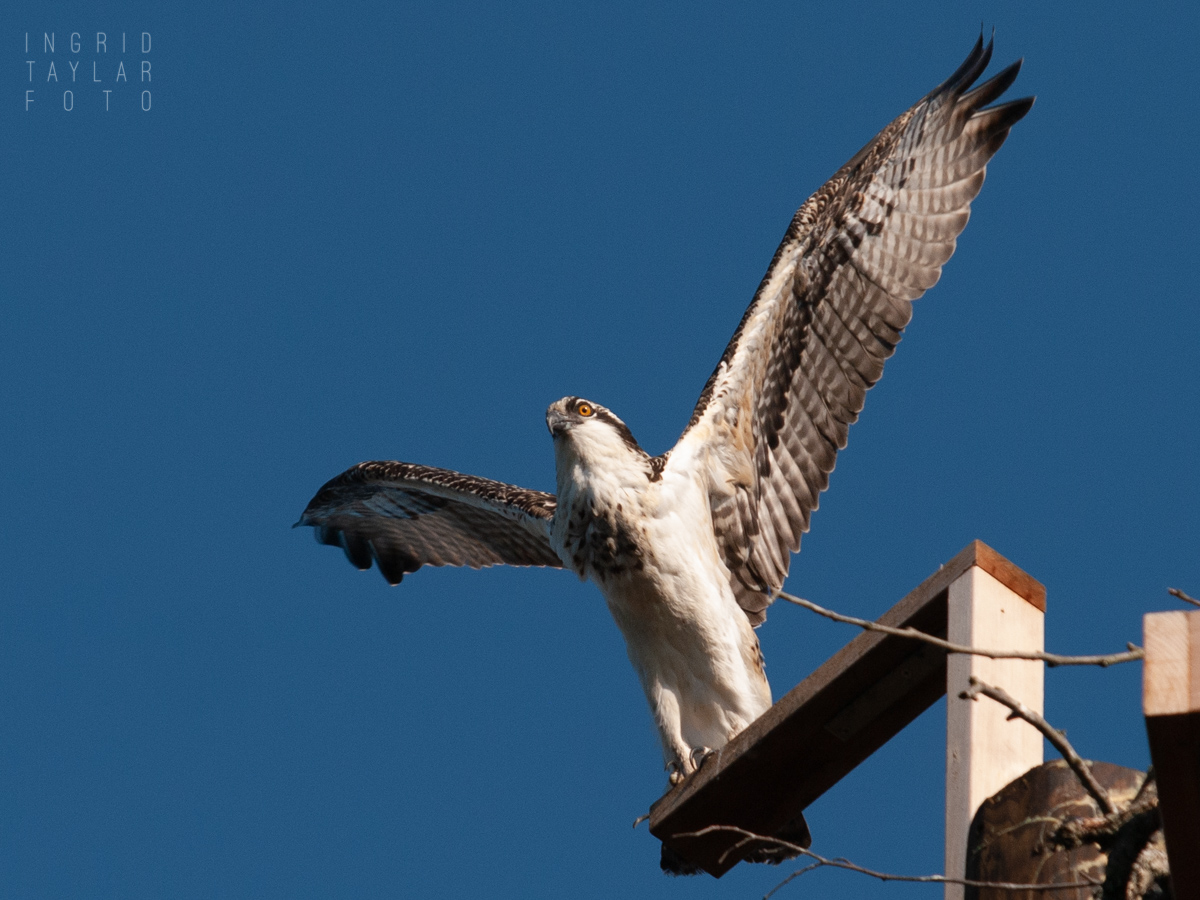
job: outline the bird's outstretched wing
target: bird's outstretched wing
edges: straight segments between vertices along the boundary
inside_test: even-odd
[[[755,625],[763,621],[772,590],[781,588],[808,521],[869,388],[877,381],[911,317],[911,303],[936,283],[968,219],[969,205],[983,185],[986,164],[1034,101],[1030,97],[986,108],[1015,81],[1020,61],[971,90],[993,53],[980,39],[967,59],[949,79],[881,131],[798,210],[752,302],[699,399],[687,428],[667,461],[667,468],[699,466],[709,480],[714,529],[739,602]]]
[[[348,559],[359,569],[369,569],[373,560],[389,583],[396,584],[423,565],[484,567],[499,564],[561,567],[562,563],[549,544],[548,529],[555,507],[554,495],[442,469],[392,461],[363,462],[326,483],[310,502],[296,526],[313,526],[319,543],[342,547]]]

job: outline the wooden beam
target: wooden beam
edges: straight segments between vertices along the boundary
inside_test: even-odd
[[[1157,777],[1160,808],[1171,871],[1172,889],[1176,900],[1198,900],[1200,896],[1200,772],[1200,611],[1147,614],[1144,618],[1143,706],[1152,759]]]
[[[734,825],[760,834],[796,833],[798,820],[803,825],[802,811],[938,699],[946,690],[946,652],[912,639],[864,631],[773,706],[696,773],[653,804],[649,828],[671,853],[719,878],[742,858],[741,853],[722,858],[739,840],[738,836],[715,833],[699,839],[679,836],[712,825]],[[947,636],[949,587],[972,568],[988,573],[1033,605],[1044,610],[1045,592],[1041,585],[981,542],[974,541],[880,618],[878,622],[897,627],[909,626],[943,638]]]
[[[947,717],[945,874],[960,878],[964,876],[971,823],[982,802],[1043,761],[1043,736],[1028,722],[1008,719],[1009,709],[986,698],[972,701],[959,698],[973,677],[1002,689],[1040,715],[1043,710],[1043,662],[956,654],[949,657],[947,669]],[[955,644],[993,649],[1040,651],[1044,649],[1044,592],[1037,604],[990,573],[998,567],[969,567],[948,587],[948,639]],[[946,884],[944,890],[945,900],[961,900],[965,893],[962,885]]]

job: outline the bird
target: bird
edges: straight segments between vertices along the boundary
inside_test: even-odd
[[[391,585],[424,566],[535,566],[564,568],[597,585],[622,635],[657,727],[670,786],[681,782],[771,706],[772,697],[756,632],[783,583],[846,437],[912,317],[912,303],[937,282],[984,181],[986,165],[1034,102],[1033,96],[992,105],[1016,80],[1021,59],[975,87],[991,59],[994,44],[981,36],[954,74],[880,131],[799,208],[674,448],[651,457],[616,413],[589,399],[569,395],[550,404],[545,416],[553,444],[556,477],[554,494],[430,466],[394,461],[364,461],[325,483],[310,501],[296,526],[312,526],[318,542],[339,547],[359,570],[376,566]]]

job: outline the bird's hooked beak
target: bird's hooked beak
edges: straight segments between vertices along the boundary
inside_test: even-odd
[[[565,412],[561,407],[559,403],[554,403],[547,409],[546,418],[546,424],[553,438],[557,438],[569,429],[570,423]]]

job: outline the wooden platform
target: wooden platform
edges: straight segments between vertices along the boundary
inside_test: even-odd
[[[943,695],[947,684],[947,654],[942,650],[912,639],[864,631],[779,701],[691,777],[667,793],[651,808],[650,829],[675,855],[718,878],[738,863],[742,853],[725,855],[741,838],[730,833],[713,833],[700,838],[680,836],[713,825],[735,826],[765,835],[806,833],[801,812]],[[976,566],[1040,611],[1045,610],[1045,590],[1042,585],[983,543],[974,541],[880,618],[879,623],[897,627],[910,626],[941,638],[947,635],[950,585]]]

